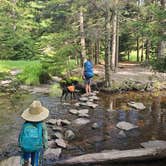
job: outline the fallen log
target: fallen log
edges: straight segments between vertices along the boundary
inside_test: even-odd
[[[166,149],[148,148],[141,148],[141,149],[123,150],[118,150],[104,151],[100,153],[95,153],[82,155],[80,156],[72,157],[72,158],[56,162],[56,166],[64,165],[66,166],[73,165],[99,163],[112,162],[116,162],[135,161],[144,161],[153,159],[157,159],[166,158]]]

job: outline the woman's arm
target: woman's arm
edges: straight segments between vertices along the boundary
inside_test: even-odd
[[[48,136],[47,127],[45,123],[43,121],[43,144],[45,149],[49,148],[48,147]]]

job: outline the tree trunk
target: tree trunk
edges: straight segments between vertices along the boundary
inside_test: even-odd
[[[106,2],[106,7],[105,22],[106,33],[105,36],[105,84],[108,88],[111,84],[111,77],[110,62],[110,48],[111,40],[110,42],[111,38],[111,27],[110,23],[111,15],[109,6]]]
[[[111,67],[112,71],[115,71],[115,67],[116,55],[116,46],[117,42],[116,44],[117,40],[117,33],[116,35],[117,31],[117,14],[115,10],[113,14],[112,25],[113,25],[112,30],[113,35],[112,36],[112,56]]]
[[[137,37],[137,62],[139,62],[139,37]]]
[[[143,62],[144,58],[144,41],[142,36],[142,42],[141,55],[141,62]]]
[[[151,43],[149,39],[147,39],[146,44],[146,61],[149,61],[150,53],[150,47]]]
[[[128,56],[128,61],[130,61],[130,51],[127,52]]]
[[[85,39],[84,24],[83,12],[83,8],[81,5],[80,10],[80,26],[81,40],[81,53],[82,57],[81,58],[81,63],[83,67],[83,61],[86,55],[85,46]]]
[[[115,72],[119,71],[118,70],[119,54],[119,22],[118,13],[117,16],[117,23],[116,36],[116,52],[115,65]]]
[[[98,38],[95,44],[95,64],[98,64],[99,62],[99,41]]]

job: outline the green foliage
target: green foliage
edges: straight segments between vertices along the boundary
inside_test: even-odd
[[[39,62],[38,64],[31,64],[26,67],[20,75],[18,75],[18,79],[23,83],[27,84],[28,85],[38,85],[40,84],[39,79],[39,77],[42,72],[42,66]]]
[[[152,68],[155,70],[159,71],[160,72],[166,72],[166,56],[164,57],[159,58],[155,59],[157,58],[152,59],[151,64],[152,64]]]

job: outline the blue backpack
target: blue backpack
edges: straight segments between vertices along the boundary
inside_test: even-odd
[[[94,76],[93,67],[92,63],[90,61],[86,61],[84,64],[84,70],[85,74],[84,72],[86,78],[92,78]]]
[[[19,136],[19,141],[18,139],[19,146],[23,151],[28,152],[33,152],[40,151],[43,147],[43,139],[42,128],[42,124],[41,122],[37,123],[35,123],[25,122],[23,125],[22,129]]]

